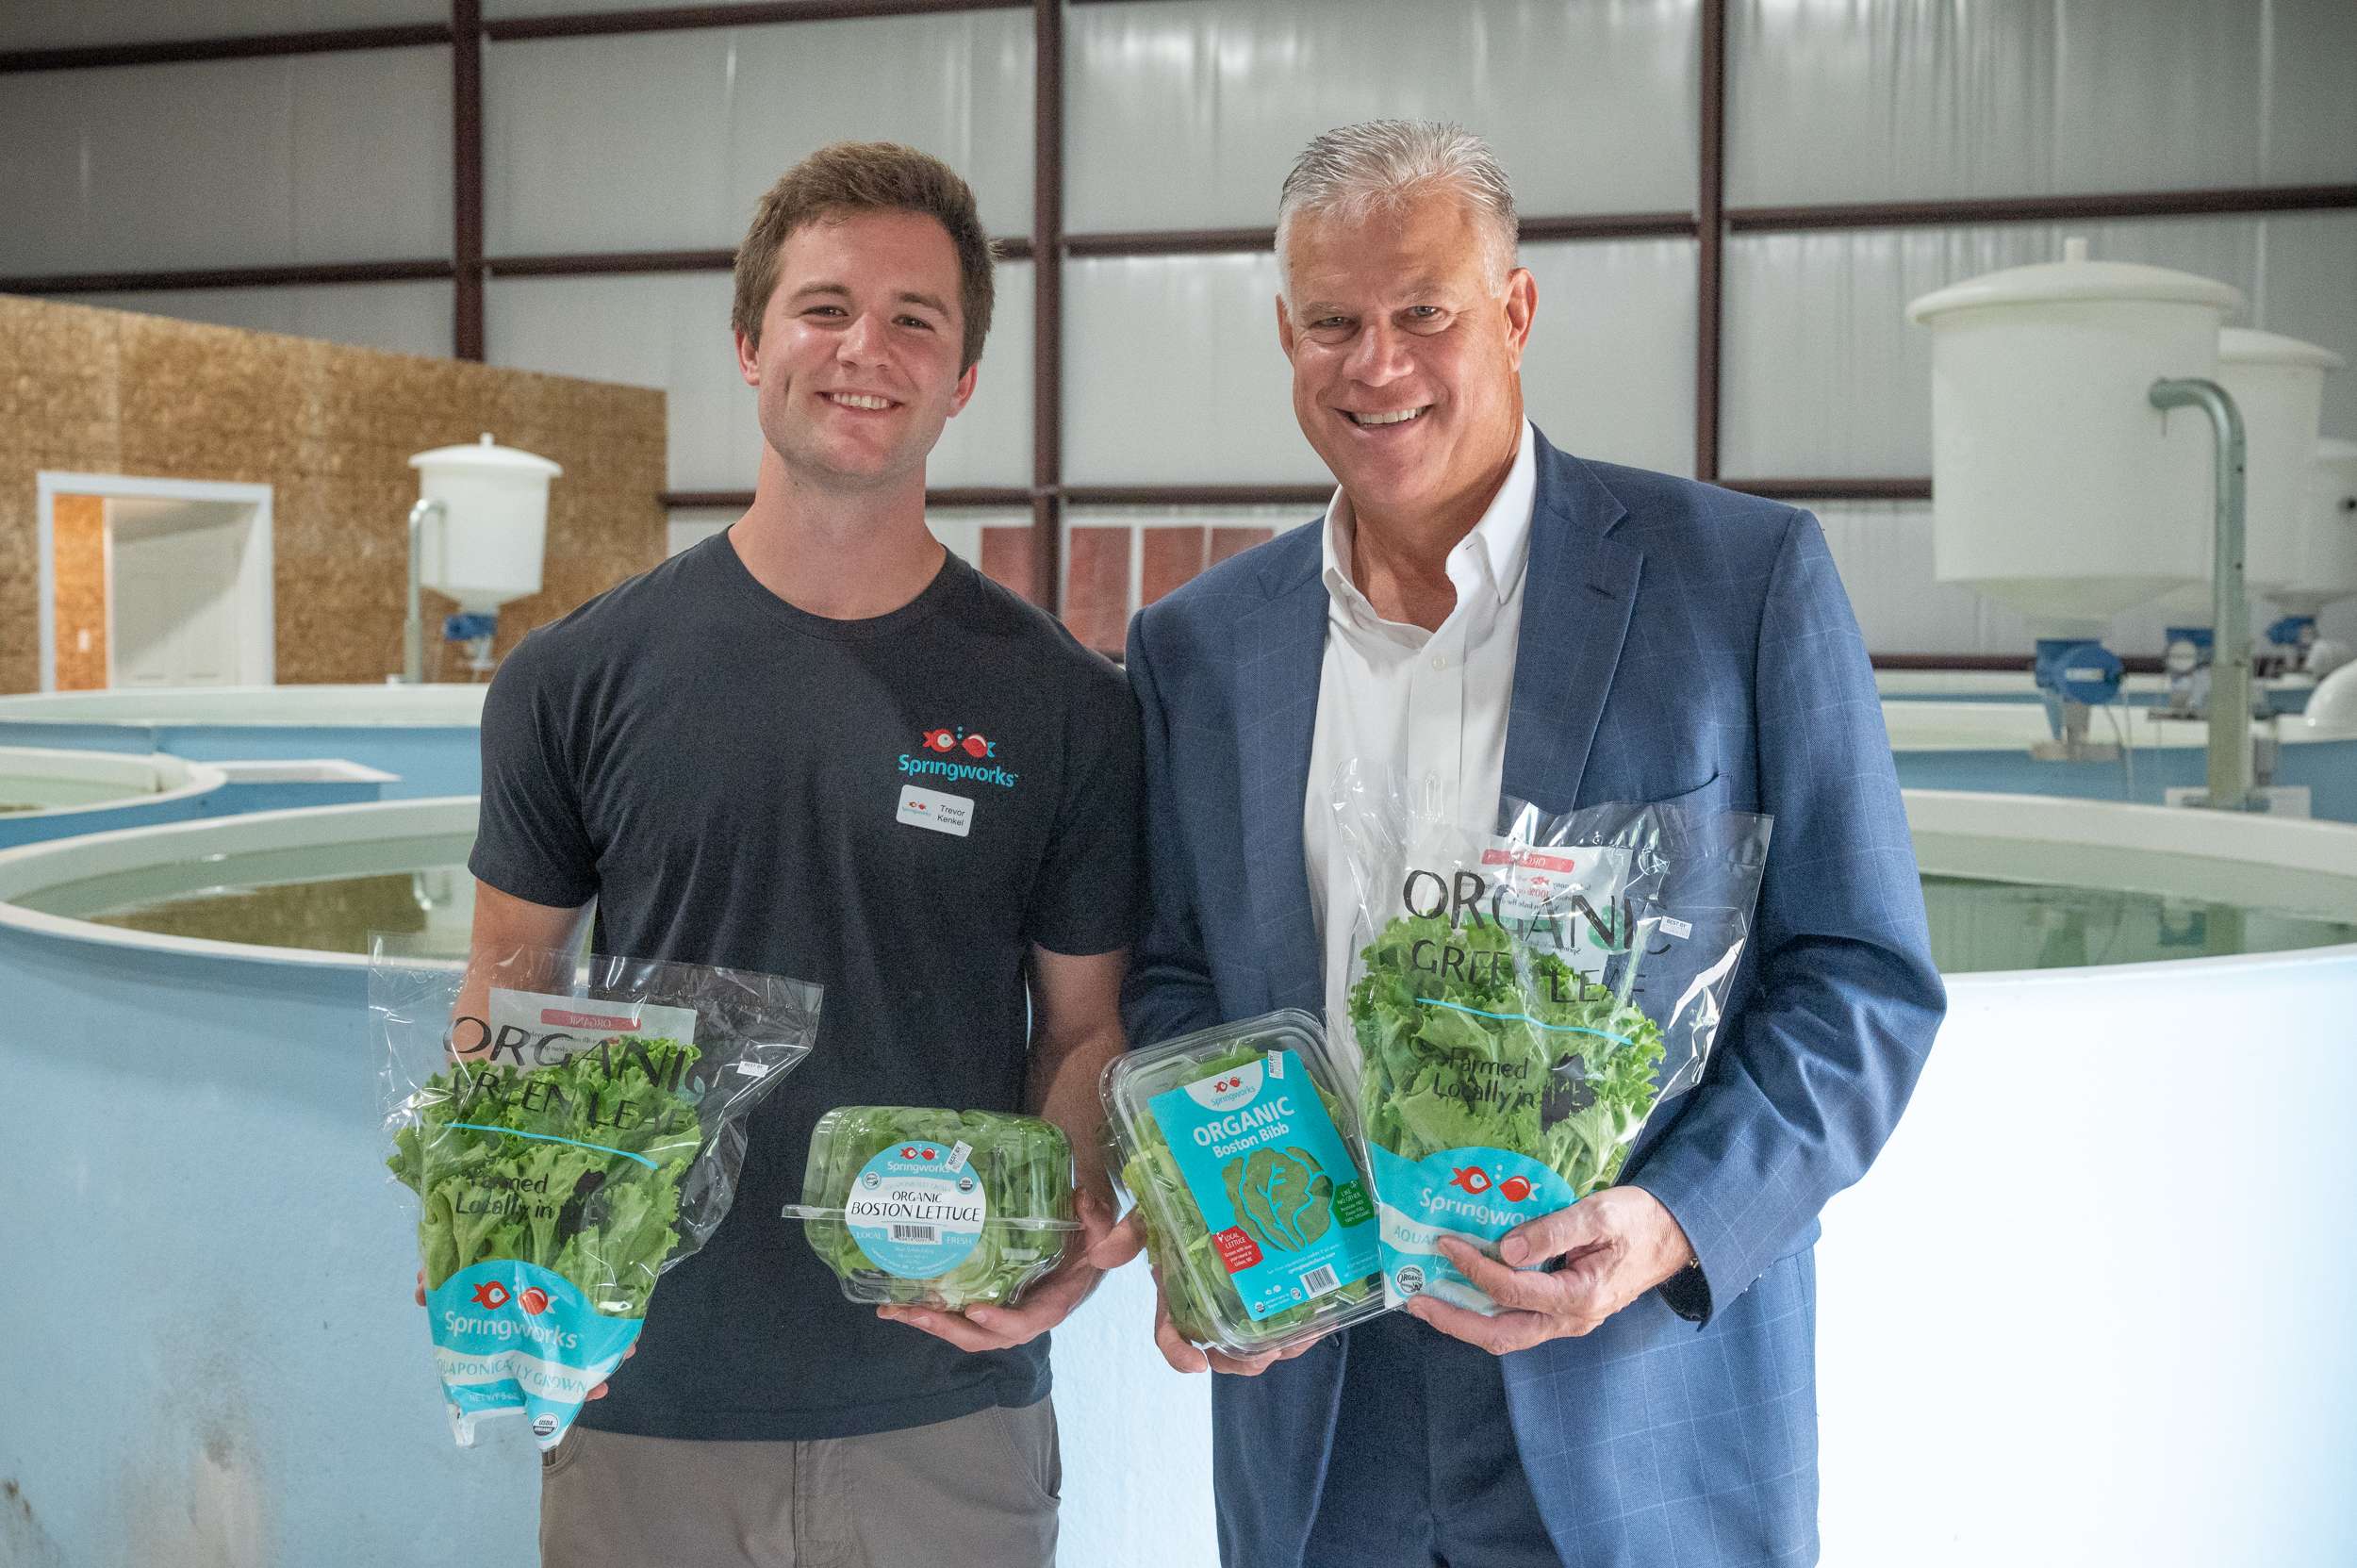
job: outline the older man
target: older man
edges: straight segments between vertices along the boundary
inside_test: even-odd
[[[1481,140],[1451,126],[1381,121],[1319,136],[1282,187],[1277,320],[1302,429],[1339,482],[1325,518],[1226,563],[1139,616],[1128,650],[1148,754],[1153,920],[1126,996],[1136,1044],[1277,1007],[1329,1005],[1343,982],[1350,916],[1327,800],[1335,765],[1352,757],[1403,761],[1438,781],[1462,820],[1487,823],[1503,794],[1558,812],[1605,801],[1662,801],[1772,814],[1775,828],[1751,949],[1706,1081],[1634,1152],[1622,1184],[1508,1235],[1505,1258],[1549,1271],[1518,1274],[1459,1247],[1450,1256],[1506,1308],[1488,1318],[1426,1297],[1275,1364],[1220,1359],[1214,1394],[1220,1541],[1230,1568],[1802,1564],[1817,1560],[1812,1246],[1822,1204],[1865,1171],[1902,1112],[1945,1006],[1869,662],[1816,521],[1792,507],[1561,453],[1525,421],[1518,372],[1537,311],[1506,175]],[[1159,1336],[1175,1365],[1206,1364],[1163,1324]]]

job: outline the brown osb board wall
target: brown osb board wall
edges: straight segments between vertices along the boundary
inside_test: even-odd
[[[102,498],[59,495],[53,508],[53,550],[56,577],[56,670],[58,689],[68,691],[105,688],[107,675],[106,552],[106,503]],[[90,639],[86,650],[81,644],[85,633]]]
[[[264,484],[272,486],[277,679],[282,683],[377,682],[399,667],[406,571],[405,517],[418,493],[410,454],[494,434],[502,444],[543,454],[565,469],[552,487],[543,591],[503,607],[498,649],[663,558],[667,519],[657,501],[666,470],[665,394],[655,391],[0,295],[0,693],[39,687],[36,474],[40,470]],[[427,596],[429,673],[449,602]]]

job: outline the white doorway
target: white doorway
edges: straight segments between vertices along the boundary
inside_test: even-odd
[[[271,490],[264,486],[46,472],[38,475],[41,689],[270,685],[275,680]]]

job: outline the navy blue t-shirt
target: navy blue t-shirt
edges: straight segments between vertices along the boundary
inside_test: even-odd
[[[1047,1340],[1005,1353],[968,1354],[849,1301],[781,1207],[799,1200],[810,1131],[825,1110],[849,1103],[1025,1110],[1029,1059],[1028,952],[1104,953],[1130,943],[1140,902],[1140,751],[1136,715],[1121,674],[1051,619],[952,556],[914,602],[882,618],[842,622],[796,610],[752,578],[723,532],[527,636],[503,665],[484,707],[482,822],[470,866],[480,880],[519,899],[564,908],[598,900],[594,947],[601,953],[761,970],[825,986],[816,1048],[752,1114],[746,1160],[730,1213],[701,1249],[662,1276],[635,1355],[580,1419],[591,1428],[666,1438],[808,1440],[898,1429],[1037,1400],[1048,1388]]]

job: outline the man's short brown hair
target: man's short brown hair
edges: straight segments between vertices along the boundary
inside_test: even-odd
[[[906,211],[931,217],[943,224],[954,245],[960,267],[964,338],[961,371],[979,360],[989,327],[994,297],[993,255],[968,184],[937,157],[896,142],[843,142],[821,147],[792,168],[764,195],[735,259],[733,327],[757,345],[763,314],[777,285],[782,246],[790,236],[810,223],[867,211]]]

